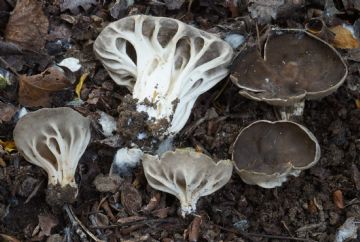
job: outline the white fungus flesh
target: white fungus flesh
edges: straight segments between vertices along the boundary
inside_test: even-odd
[[[133,98],[138,100],[137,111],[143,111],[147,113],[150,119],[160,120],[165,118],[170,124],[168,133],[176,133],[180,131],[189,117],[197,97],[208,90],[220,81],[229,73],[228,66],[232,58],[233,50],[229,44],[214,35],[193,27],[175,19],[140,15],[135,15],[124,18],[110,24],[103,30],[94,43],[94,51],[112,78],[117,84],[125,86],[133,92]]]

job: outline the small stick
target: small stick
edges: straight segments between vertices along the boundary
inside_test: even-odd
[[[175,223],[179,221],[179,220],[171,218],[168,218],[164,219],[155,219],[143,220],[128,222],[127,223],[115,224],[104,226],[93,226],[90,228],[97,229],[103,229],[120,228],[134,225],[143,224],[149,226],[151,226],[151,224],[164,223]]]
[[[200,216],[195,216],[195,217],[191,224],[190,223],[189,234],[189,240],[190,242],[197,241],[199,241],[198,240],[200,233],[200,228],[202,221],[202,217]]]
[[[43,184],[44,180],[41,180],[36,186],[28,197],[24,203],[25,204],[27,204],[37,193],[42,184]]]
[[[70,219],[73,226],[78,228],[79,226],[83,229],[82,230],[79,228],[76,231],[79,235],[81,239],[85,239],[86,241],[86,236],[84,232],[82,231],[83,230],[95,241],[98,242],[106,242],[104,241],[99,239],[84,226],[83,224],[76,216],[73,212],[71,205],[66,204],[65,203],[64,208],[68,215]]]
[[[273,235],[261,234],[253,233],[243,232],[236,230],[232,229],[228,229],[218,225],[214,225],[222,230],[236,234],[245,236],[250,237],[259,237],[273,239],[285,240],[296,241],[315,242],[317,242],[311,239],[306,239],[293,237],[283,236]]]
[[[294,236],[290,230],[285,222],[286,221],[281,221],[281,223],[282,223],[284,227],[288,232],[291,237],[295,237]]]

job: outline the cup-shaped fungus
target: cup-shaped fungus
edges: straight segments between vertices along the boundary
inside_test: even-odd
[[[161,157],[144,154],[143,161],[144,172],[149,185],[155,189],[174,195],[180,200],[182,215],[190,214],[196,210],[196,204],[199,198],[210,194],[216,191],[225,185],[231,178],[233,166],[231,160],[222,160],[216,163],[208,156],[197,152],[192,149],[177,149],[174,151],[165,152]]]
[[[248,98],[258,101],[264,101],[272,105],[285,106],[292,106],[306,99],[318,99],[328,95],[335,91],[344,81],[348,73],[346,65],[338,52],[331,46],[319,38],[303,30],[289,29],[272,29],[269,34],[264,46],[263,55],[254,47],[249,47],[238,55],[234,61],[231,72],[231,78],[235,85],[241,88],[240,94]]]
[[[265,188],[273,188],[280,185],[286,181],[288,175],[298,176],[302,170],[306,169],[316,164],[320,157],[320,147],[315,137],[308,129],[301,125],[290,121],[277,121],[273,122],[265,120],[261,120],[253,123],[243,129],[238,136],[234,144],[232,158],[234,162],[235,168],[244,182],[248,184],[255,184]]]
[[[75,181],[75,173],[78,163],[90,140],[90,120],[68,107],[62,107],[60,108],[44,108],[27,114],[18,121],[14,130],[14,140],[18,150],[27,161],[44,169],[48,175],[48,179],[47,202],[51,205],[59,206],[65,203],[70,203],[74,201],[78,192],[77,185]]]
[[[190,115],[193,106],[198,96],[208,90],[225,77],[229,73],[228,66],[232,58],[233,51],[230,45],[216,36],[193,27],[175,19],[163,17],[156,17],[141,15],[137,15],[124,18],[110,24],[101,32],[94,44],[94,51],[114,81],[119,85],[125,86],[132,91],[133,98],[138,100],[137,110],[146,112],[150,119],[160,120],[165,119],[171,124],[167,131],[174,134],[181,130]]]

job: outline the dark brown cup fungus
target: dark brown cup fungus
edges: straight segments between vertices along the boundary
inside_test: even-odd
[[[14,130],[14,140],[19,151],[27,161],[44,169],[48,174],[48,187],[46,199],[49,204],[53,206],[60,206],[66,203],[70,203],[74,202],[78,192],[78,188],[75,179],[75,173],[78,163],[90,140],[90,120],[84,117],[70,108],[64,107],[59,108],[44,108],[27,114],[18,121]]]
[[[291,29],[272,29],[269,34],[265,43],[263,57],[256,47],[250,47],[240,53],[236,58],[233,63],[230,77],[234,84],[241,88],[240,94],[248,98],[258,101],[264,101],[272,105],[281,106],[293,106],[304,101],[304,99],[319,99],[332,93],[343,83],[348,73],[347,66],[338,52],[331,46],[319,38],[303,30]]]
[[[255,184],[264,188],[273,188],[280,185],[286,181],[288,175],[298,176],[302,170],[306,169],[316,164],[320,157],[320,147],[315,137],[308,129],[301,125],[290,121],[279,121],[273,122],[265,120],[261,120],[253,123],[243,129],[238,136],[234,144],[232,157],[236,170],[244,182],[248,184]]]

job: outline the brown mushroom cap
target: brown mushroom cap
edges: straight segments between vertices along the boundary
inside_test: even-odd
[[[259,101],[264,101],[272,105],[289,106],[305,98],[310,99],[317,99],[328,95],[335,91],[344,81],[347,75],[347,67],[340,55],[334,48],[319,38],[303,30],[287,29],[272,29],[264,46],[264,56],[254,47],[248,48],[237,56],[233,64],[231,78],[234,83],[241,88],[240,94],[252,99]]]
[[[320,147],[314,135],[307,129],[303,126],[293,122],[287,121],[279,121],[273,122],[265,120],[261,120],[251,124],[243,129],[238,136],[234,144],[233,151],[233,160],[236,168],[243,181],[249,184],[255,184],[267,188],[271,188],[279,185],[286,180],[286,175],[298,175],[302,169],[306,169],[314,165],[320,159]]]

